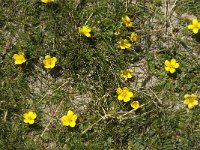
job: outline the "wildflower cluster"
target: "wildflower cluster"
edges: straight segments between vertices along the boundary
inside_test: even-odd
[[[126,102],[128,102],[135,96],[133,92],[132,92],[126,87],[124,87],[122,88],[119,87],[117,88],[118,100]],[[120,38],[117,42],[117,43],[121,49],[127,49],[131,48],[131,43],[126,39]],[[133,77],[132,73],[134,72],[130,69],[125,69],[120,71],[120,77],[125,79],[126,80],[127,80]],[[123,18],[122,16],[122,22],[125,26],[125,27],[129,28],[133,27],[134,24],[128,16],[124,16]],[[132,32],[129,38],[131,42],[136,42],[137,40],[137,34],[134,32]],[[138,101],[132,101],[132,103],[130,104],[133,109],[138,109],[140,105]],[[121,34],[122,31],[119,27],[115,33],[117,36]]]
[[[50,55],[46,55],[44,60],[43,61],[44,67],[48,69],[50,69],[54,68],[57,61],[57,58],[55,57],[51,57]],[[26,62],[27,60],[26,61],[24,52],[18,52],[18,54],[14,54],[13,57],[14,61],[15,59],[15,64],[20,65]]]
[[[123,39],[121,36],[120,39],[118,39],[117,43],[121,49],[127,49],[131,48],[131,44],[128,39]],[[124,16],[123,18],[122,16],[122,23],[128,28],[134,27],[133,26],[134,24],[128,16]],[[132,42],[136,42],[137,40],[137,34],[134,32],[133,31],[129,37],[130,41]],[[117,35],[117,36],[121,34],[122,30],[121,28],[118,28],[116,32],[115,31],[115,35]]]
[[[77,118],[77,117],[76,113],[75,115],[73,111],[69,110],[66,115],[65,115],[61,117],[61,121],[64,127],[65,126],[75,127]],[[31,125],[35,123],[35,120],[37,116],[37,114],[32,111],[28,111],[28,112],[23,114],[24,119],[24,123],[30,124]]]
[[[126,102],[130,101],[134,96],[133,92],[132,92],[126,87],[122,88],[118,87],[116,91],[118,95],[118,100]],[[180,66],[179,63],[177,63],[176,59],[172,58],[171,60],[165,60],[164,65],[165,63],[165,71],[171,73],[169,74],[174,74],[179,67]],[[197,105],[198,105],[198,103],[196,95],[192,94],[192,95],[185,94],[184,99],[185,97],[184,104],[188,106],[189,109],[191,109]],[[192,20],[192,24],[188,25],[188,29],[190,29],[194,32],[193,33],[197,34],[200,28],[200,24],[197,19]],[[120,38],[117,43],[118,43],[120,48],[123,49],[127,49],[131,47],[131,45],[127,39],[124,39]],[[121,72],[120,77],[126,79],[124,80],[128,80],[130,78],[132,78],[132,70],[130,69],[121,70]],[[128,28],[131,28],[134,24],[128,16],[124,16],[126,17],[122,17],[122,21],[124,25]],[[137,41],[137,34],[134,32],[132,32],[130,37],[130,41],[134,42]],[[139,108],[140,105],[138,101],[134,101],[131,103],[131,107],[135,109]],[[116,36],[120,35],[122,30],[119,27],[115,33]]]
[[[141,107],[140,106],[140,102],[138,100],[134,100],[136,93],[132,92],[129,88],[125,86],[126,87],[118,87],[116,90],[117,95],[117,99],[126,103],[130,101],[130,106],[135,110],[136,110]],[[129,34],[128,38],[123,36],[118,38],[117,43],[118,44],[120,49],[130,49],[131,47],[131,42],[136,42],[137,40],[137,33],[131,31]],[[66,114],[62,116],[60,120],[61,120],[63,126],[66,126],[75,127],[78,116],[71,110],[69,110]],[[180,65],[175,58],[171,58],[173,59],[163,61],[164,67],[163,71],[165,70],[167,73],[174,74],[180,66]],[[185,94],[183,102],[189,109],[193,109],[194,107],[198,105],[197,96],[194,94],[188,95],[190,94]],[[55,67],[58,60],[57,58],[47,54],[44,58],[42,62],[44,66],[44,68],[48,69],[52,69]],[[34,124],[37,117],[36,113],[32,111],[29,111],[23,114],[24,122],[24,123],[31,124],[29,125]],[[16,65],[20,65],[25,63],[27,61],[25,53],[21,51],[19,51],[19,52],[13,55],[14,62]],[[78,27],[77,32],[78,34],[78,32],[83,36],[89,38],[93,36],[91,27],[87,25],[82,26]],[[125,82],[129,81],[133,76],[133,72],[131,68],[126,68],[122,70],[121,70],[119,74],[120,77],[125,80]],[[187,25],[188,29],[192,30],[194,34],[198,33],[200,28],[200,24],[197,19],[193,19],[192,24]],[[131,19],[127,16],[123,16],[121,20],[123,25],[130,30],[135,25]],[[115,33],[116,37],[117,36],[121,35],[122,30],[120,27]],[[41,0],[41,2],[46,3],[51,3],[55,1],[53,0]]]

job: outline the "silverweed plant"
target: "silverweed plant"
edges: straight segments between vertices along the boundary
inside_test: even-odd
[[[200,10],[200,1],[194,0],[84,0],[0,0],[0,77],[0,150],[76,150],[183,150],[200,150],[200,109],[199,105],[200,89],[200,34],[199,30]]]

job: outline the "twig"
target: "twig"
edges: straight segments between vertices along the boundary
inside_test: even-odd
[[[43,135],[44,134],[51,123],[53,119],[53,118],[56,114],[58,110],[59,110],[61,105],[62,105],[63,101],[61,101],[59,105],[53,115],[49,122],[46,126],[44,130],[41,135],[42,137]]]
[[[89,131],[91,129],[102,120],[107,119],[109,117],[113,118],[117,118],[117,119],[121,120],[121,118],[127,115],[132,113],[133,112],[137,110],[135,109],[132,110],[123,114],[118,117],[113,117],[114,113],[113,115],[112,113],[106,114],[103,116],[98,120],[90,126],[84,130],[81,134],[82,135]],[[139,107],[140,108],[142,107],[147,104],[144,104]]]
[[[164,22],[165,22],[170,19],[177,5],[175,4],[179,1],[177,0],[175,0],[175,1],[170,11],[168,16],[165,18]]]
[[[111,115],[105,115],[103,116],[93,124],[84,130],[81,134],[82,135],[86,133],[88,131],[94,127],[92,126],[94,126],[100,122],[100,121],[105,119],[109,117]]]
[[[4,117],[4,119],[2,120],[6,121],[6,119],[8,111],[6,111]]]
[[[58,90],[62,87],[67,83],[70,81],[67,81],[65,82],[57,88],[51,93],[53,93]],[[49,94],[47,93],[37,102],[39,103]]]
[[[121,119],[121,118],[136,111],[137,109],[132,109],[132,110],[123,114],[118,117],[117,117],[120,121]],[[141,105],[138,109],[141,108],[147,104],[142,104],[144,105]]]
[[[92,12],[86,21],[85,24],[86,25],[88,21],[89,21],[93,14],[93,12]]]

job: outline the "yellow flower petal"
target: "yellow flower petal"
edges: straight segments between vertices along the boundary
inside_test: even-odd
[[[189,96],[193,97],[192,98],[196,99],[197,97],[197,96],[193,94]]]
[[[189,103],[189,100],[187,99],[186,99],[182,102],[186,105],[190,104]]]
[[[18,59],[18,54],[14,54],[13,57],[15,60]]]
[[[191,109],[195,106],[193,104],[189,103],[188,106],[189,109]]]
[[[24,52],[20,52],[22,51],[18,52],[18,55],[24,55]]]
[[[165,60],[165,64],[166,66],[170,66],[170,62],[167,60]]]
[[[52,57],[50,55],[46,55],[45,58],[46,59],[50,59]]]
[[[198,20],[197,19],[193,19],[192,24],[194,25],[198,24]]]
[[[55,1],[53,0],[41,0],[41,2],[46,3],[51,3]]]
[[[74,112],[73,114],[73,111],[69,110],[67,113],[67,115],[72,116],[73,116]]]
[[[129,97],[133,97],[133,93],[132,92],[128,92],[127,96]]]
[[[170,67],[165,67],[166,72],[167,71],[170,71]]]
[[[73,122],[70,122],[69,126],[70,124],[70,127],[75,127],[76,124],[75,121],[71,121]]]
[[[190,29],[193,29],[195,27],[191,24],[187,26],[189,30]]]
[[[174,68],[170,68],[170,73],[173,74],[176,70]]]
[[[179,63],[176,63],[175,66],[175,68],[179,68]]]
[[[198,105],[198,101],[196,99],[193,103],[194,106]]]
[[[123,102],[127,102],[130,101],[130,97],[126,96],[126,98],[125,96],[123,100],[125,101]]]
[[[24,118],[27,118],[27,115],[29,114],[25,113],[23,115]]]
[[[32,115],[32,119],[36,119],[37,116],[36,113],[33,113]]]
[[[29,120],[29,124],[33,124],[34,122],[34,120]]]
[[[121,87],[117,88],[117,94],[121,94],[122,93],[122,89],[120,88]]]
[[[91,34],[89,33],[85,33],[86,38],[87,37],[91,37]]]
[[[127,47],[127,49],[131,47],[131,44],[129,43],[127,43],[125,47],[126,49]]]
[[[52,57],[52,61],[53,63],[57,62],[57,58],[56,57]]]
[[[118,100],[121,100],[119,101],[123,100],[123,99],[122,95],[118,95]]]
[[[183,96],[185,97],[184,98],[186,99],[191,96],[188,94],[187,94]]]
[[[199,29],[197,28],[193,28],[193,33],[196,34],[198,33]]]
[[[172,66],[175,66],[176,62],[175,58],[174,60],[173,58],[170,63],[171,63]]]

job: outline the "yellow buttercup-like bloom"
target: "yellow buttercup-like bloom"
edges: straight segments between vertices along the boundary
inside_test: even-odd
[[[25,55],[24,57],[24,52],[18,52],[18,54],[14,54],[13,57],[14,61],[15,59],[15,64],[21,64],[25,62],[26,62]]]
[[[75,115],[73,111],[69,110],[67,113],[67,115],[64,115],[61,119],[63,126],[66,126],[75,127],[77,118],[77,117],[76,113]]]
[[[170,61],[168,60],[165,61],[165,69],[166,71],[171,73],[172,75],[176,70],[178,67],[179,69],[179,63],[177,63],[175,59],[171,59]]]
[[[135,42],[137,41],[137,34],[134,32],[132,32],[130,37],[130,41]]]
[[[128,78],[132,78],[132,72],[134,72],[130,69],[124,69],[126,70],[122,70],[120,76],[120,77],[125,79],[126,81]]]
[[[127,39],[119,39],[117,43],[118,43],[120,48],[123,49],[127,49],[131,47],[131,45]]]
[[[28,112],[23,114],[24,119],[24,123],[33,124],[35,119],[36,119],[37,116],[36,113],[35,113],[31,111]]]
[[[191,95],[187,94],[184,96],[185,100],[184,99],[183,103],[188,106],[189,109],[191,109],[197,105],[198,105],[197,96],[193,94]]]
[[[120,35],[122,31],[121,28],[118,28],[115,32],[114,34],[116,35]]]
[[[46,3],[51,3],[55,1],[56,0],[41,0],[41,2]]]
[[[124,16],[123,18],[122,16],[122,21],[126,26],[127,27],[132,27],[133,26],[133,22],[131,20],[128,16]]]
[[[123,100],[125,102],[131,101],[129,100],[135,95],[126,87],[125,86],[122,90],[119,86],[119,88],[117,88],[118,100],[121,100],[119,101]]]
[[[192,30],[194,34],[197,34],[200,28],[200,21],[199,23],[197,19],[194,19],[192,22],[192,24],[190,24],[187,26],[189,30],[190,28]]]
[[[89,32],[91,32],[91,28],[88,26],[86,25],[78,28],[79,32],[80,33],[87,37],[91,37],[91,33]]]
[[[138,101],[134,101],[131,103],[131,107],[136,110],[137,109],[138,109],[140,105]]]
[[[55,57],[51,57],[50,55],[46,55],[44,60],[43,61],[44,67],[48,69],[50,69],[54,68],[57,61],[57,58]]]

